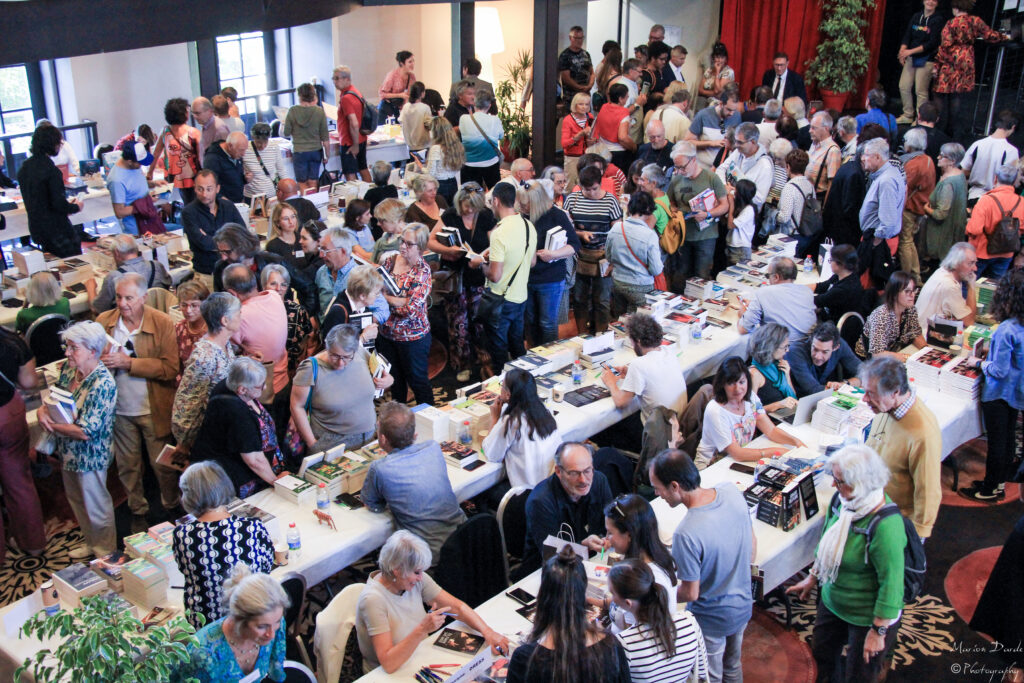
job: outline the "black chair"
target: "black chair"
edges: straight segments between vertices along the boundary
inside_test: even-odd
[[[855,350],[857,342],[863,333],[865,324],[865,320],[860,314],[851,311],[846,313],[841,317],[837,326],[841,337],[851,348]]]
[[[631,459],[624,455],[617,449],[609,447],[605,447],[597,450],[593,458],[593,466],[596,472],[601,472],[607,478],[613,497],[632,492],[632,484],[636,463]]]
[[[477,606],[508,587],[503,547],[501,541],[501,532],[496,518],[489,514],[477,514],[461,525],[452,533],[441,548],[439,561],[433,573],[434,578],[442,588],[473,607]]]
[[[305,644],[298,630],[305,612],[307,587],[305,577],[296,572],[288,572],[280,581],[282,588],[289,597],[290,605],[284,615],[287,638],[286,653],[288,657],[293,658],[297,655],[308,669],[313,667]]]
[[[35,357],[37,366],[45,365],[65,358],[65,354],[60,335],[69,322],[69,318],[57,313],[52,313],[42,316],[32,323],[26,332],[26,342]]]

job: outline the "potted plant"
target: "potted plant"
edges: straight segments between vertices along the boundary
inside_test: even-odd
[[[498,112],[504,131],[502,146],[507,158],[528,157],[532,139],[531,118],[525,108],[520,106],[520,98],[532,77],[532,55],[530,51],[520,51],[514,60],[505,67],[506,80],[499,81],[495,90]]]
[[[142,622],[120,604],[103,596],[83,598],[81,607],[48,616],[43,612],[37,613],[22,626],[21,633],[44,640],[57,637],[66,639],[54,650],[44,649],[27,659],[15,673],[14,679],[19,681],[22,672],[29,671],[39,683],[73,681],[77,683],[154,683],[168,681],[172,672],[189,658],[187,647],[197,643],[194,628],[180,615],[161,625],[144,629]]]
[[[858,79],[864,74],[868,67],[870,56],[863,33],[868,23],[865,17],[865,10],[875,7],[875,0],[821,0],[822,16],[819,26],[820,41],[817,47],[817,55],[807,62],[806,78],[810,82],[816,84],[826,107],[842,111],[850,93],[856,89]]]

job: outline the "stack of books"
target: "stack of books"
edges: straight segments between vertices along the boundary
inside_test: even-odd
[[[316,491],[314,486],[308,482],[291,475],[285,475],[274,481],[274,487],[275,493],[290,502],[300,506],[311,506],[315,504],[315,499]]]
[[[373,379],[380,379],[386,374],[390,372],[391,364],[386,358],[374,351],[369,354],[368,363]],[[383,397],[385,389],[376,389],[374,393],[374,398],[379,398]]]
[[[437,238],[440,243],[445,246],[460,248],[464,245],[458,228],[448,226],[444,226],[438,231]]]
[[[149,609],[166,602],[168,585],[167,577],[160,567],[145,559],[136,559],[124,565],[122,572],[124,591],[124,597],[131,602]]]
[[[940,371],[956,357],[952,353],[929,347],[925,347],[914,354],[909,358],[906,365],[909,379],[919,388],[928,388],[936,390],[940,389],[939,377]]]
[[[163,544],[170,545],[172,542],[175,525],[169,522],[164,522],[148,528],[148,534],[153,538]]]
[[[459,468],[465,468],[479,460],[479,454],[472,447],[453,441],[447,441],[440,444],[441,450],[446,460],[451,464]]]
[[[109,589],[108,580],[91,570],[89,566],[83,563],[75,563],[54,573],[52,577],[61,601],[71,608],[80,607],[81,599],[104,592]]]
[[[52,386],[45,392],[41,402],[48,407],[48,411],[51,417],[55,422],[63,424],[73,424],[77,416],[77,406],[74,398],[72,394],[64,388],[57,386]]]
[[[602,363],[609,363],[613,359],[615,352],[614,348],[605,348],[592,353],[585,353],[580,355],[580,362],[585,368],[592,369],[596,369],[600,367]]]
[[[694,299],[701,300],[713,297],[714,289],[714,282],[697,277],[692,277],[686,281],[684,293],[686,297],[690,297]]]
[[[795,259],[797,243],[797,238],[785,234],[777,233],[768,237],[767,246],[778,249],[777,255],[787,256]]]
[[[147,559],[161,570],[172,588],[184,588],[184,578],[177,565],[170,546],[163,545],[150,553]]]
[[[344,492],[343,485],[346,475],[346,471],[341,468],[339,464],[325,461],[322,461],[307,468],[303,475],[303,479],[317,487],[321,483],[325,484],[329,494],[332,499]]]
[[[89,567],[105,580],[111,590],[119,593],[123,591],[123,582],[121,576],[123,566],[132,559],[124,553],[116,551],[105,556],[92,560]]]
[[[812,426],[819,430],[829,434],[838,434],[845,433],[846,426],[850,421],[853,413],[860,401],[855,397],[843,394],[835,393],[819,401],[812,416]]]
[[[446,440],[450,431],[450,418],[447,412],[426,404],[422,404],[413,408],[417,438],[417,442],[434,441],[440,442]]]
[[[283,537],[278,519],[273,515],[260,508],[252,505],[241,499],[235,499],[227,506],[227,511],[231,514],[238,517],[259,519],[263,524],[272,538],[279,538]]]
[[[977,292],[977,301],[978,315],[984,315],[990,313],[991,302],[998,282],[987,278],[978,278],[976,282]]]
[[[939,374],[939,387],[941,392],[964,400],[977,401],[980,396],[981,378],[982,374],[981,370],[968,364],[972,359],[968,357],[958,357],[943,367]]]
[[[124,537],[124,543],[125,551],[129,557],[137,559],[140,558],[146,558],[148,554],[163,544],[154,538],[147,532],[141,532]]]
[[[966,348],[974,349],[979,341],[983,340],[989,343],[996,327],[979,323],[975,323],[967,328],[964,332],[964,337]]]
[[[516,368],[524,370],[536,376],[551,371],[555,366],[550,358],[535,353],[531,351],[515,359],[510,361],[505,364],[504,371],[507,372],[511,369]]]
[[[552,251],[563,248],[567,245],[567,236],[565,231],[562,227],[556,226],[548,231],[546,235],[544,249],[548,251]]]

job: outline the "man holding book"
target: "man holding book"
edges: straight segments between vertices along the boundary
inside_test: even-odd
[[[147,282],[143,276],[134,272],[123,273],[115,286],[116,308],[97,317],[112,342],[101,360],[114,375],[117,386],[117,397],[113,435],[113,449],[119,476],[128,493],[128,500],[132,513],[132,532],[145,531],[149,525],[146,518],[150,508],[143,492],[142,447],[144,443],[159,483],[163,508],[171,514],[181,505],[177,471],[156,462],[171,432],[170,421],[179,362],[174,324],[168,315],[145,305]]]

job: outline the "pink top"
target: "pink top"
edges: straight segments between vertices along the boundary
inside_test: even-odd
[[[282,391],[289,384],[286,347],[288,331],[288,321],[286,308],[279,294],[274,291],[263,291],[242,303],[239,330],[231,337],[231,341],[242,348],[243,355],[261,354],[263,362],[275,361],[273,384],[275,393]]]
[[[407,76],[402,73],[401,67],[395,67],[386,76],[379,89],[378,96],[384,99],[384,93],[393,93],[408,92],[411,86],[416,80],[415,75],[410,72]]]

